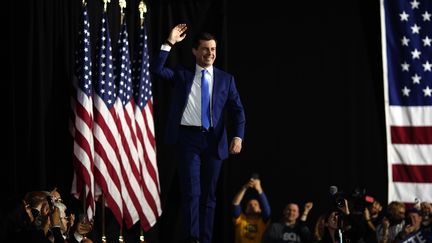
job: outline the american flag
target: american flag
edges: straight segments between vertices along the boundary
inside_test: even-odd
[[[95,179],[101,190],[108,206],[111,210],[117,221],[122,225],[123,213],[123,208],[122,191],[125,186],[121,172],[121,158],[119,150],[120,138],[117,126],[118,119],[118,115],[114,106],[117,98],[116,92],[116,88],[113,75],[113,65],[111,43],[107,14],[104,10],[102,17],[99,40],[97,47],[97,69],[94,97],[94,130],[93,128],[95,157],[94,161],[95,165]]]
[[[137,146],[140,158],[141,168],[143,183],[144,194],[150,210],[145,212],[148,224],[142,221],[142,227],[147,230],[156,223],[157,218],[162,214],[160,199],[160,188],[158,170],[156,156],[156,146],[154,126],[153,113],[152,83],[150,79],[149,68],[149,58],[147,42],[147,36],[145,24],[142,24],[140,29],[139,42],[139,47],[136,54],[135,62],[134,77],[135,87],[134,91],[135,101],[135,116],[138,142]]]
[[[142,185],[142,180],[140,170],[140,163],[137,148],[137,142],[135,120],[134,109],[135,105],[134,101],[130,58],[127,27],[126,20],[122,25],[118,42],[118,54],[115,60],[115,69],[114,71],[116,83],[118,87],[118,93],[116,105],[116,109],[119,116],[119,122],[118,126],[121,137],[121,145],[120,149],[122,160],[122,172],[126,187],[126,191],[123,192],[124,204],[124,218],[128,228],[132,227],[137,221],[141,219],[142,224],[148,224],[147,217],[143,214],[150,209],[144,196]]]
[[[93,135],[92,131],[93,127],[92,74],[90,35],[90,27],[87,9],[85,5],[83,7],[81,27],[78,34],[78,42],[75,60],[75,85],[76,95],[72,101],[72,107],[74,111],[73,122],[73,134],[74,140],[73,159],[73,163],[75,171],[71,191],[74,196],[78,198],[82,197],[85,202],[85,209],[88,219],[92,219],[95,213],[94,186],[94,179],[93,172],[94,164]]]
[[[411,203],[417,198],[423,201],[432,201],[432,1],[409,0],[381,0],[381,15],[385,100],[388,156],[388,201],[394,200]]]

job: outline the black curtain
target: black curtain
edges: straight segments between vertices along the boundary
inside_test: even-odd
[[[366,189],[367,193],[386,203],[387,193],[387,178],[383,92],[381,61],[379,1],[283,2],[249,2],[218,0],[148,0],[146,19],[149,30],[150,58],[154,56],[174,25],[182,22],[189,24],[188,37],[173,48],[168,65],[180,63],[191,67],[194,63],[191,52],[191,36],[202,30],[213,32],[218,39],[218,55],[215,65],[235,75],[238,87],[246,112],[247,125],[243,151],[240,155],[230,157],[224,164],[219,182],[214,242],[233,242],[233,229],[230,214],[232,197],[253,172],[258,172],[272,208],[272,220],[279,220],[284,206],[290,201],[302,204],[307,201],[315,202],[309,224],[331,204],[327,191],[330,185],[336,185],[348,195],[357,187]],[[5,59],[4,72],[5,139],[2,177],[6,189],[7,201],[14,204],[29,190],[49,190],[57,186],[71,209],[79,208],[81,203],[69,195],[73,172],[71,159],[72,142],[69,130],[71,86],[73,71],[73,56],[82,1],[58,0],[40,0],[9,3],[6,11],[8,42],[4,47]],[[178,242],[181,229],[181,220],[178,209],[179,195],[177,184],[176,163],[169,148],[164,145],[162,140],[169,101],[169,87],[153,76],[155,119],[159,171],[162,194],[163,215],[154,228],[145,234],[149,242]],[[137,46],[136,40],[139,22],[138,0],[127,1],[126,15],[132,52]],[[96,43],[103,5],[102,1],[88,0],[92,41]],[[120,23],[119,4],[115,1],[108,5],[112,42],[116,44]],[[117,241],[118,227],[107,210],[107,226],[110,232],[109,241]],[[126,242],[135,242],[139,229],[135,227],[125,232]],[[96,228],[95,237],[101,236]]]

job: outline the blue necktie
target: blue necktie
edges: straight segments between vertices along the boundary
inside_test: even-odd
[[[209,84],[208,75],[205,75],[207,71],[208,70],[204,69],[200,72],[202,72],[201,81],[201,123],[203,128],[208,129],[210,126],[210,103]]]

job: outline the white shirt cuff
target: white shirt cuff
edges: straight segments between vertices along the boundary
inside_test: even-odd
[[[171,50],[171,46],[170,46],[167,44],[162,44],[161,49],[162,50],[166,51],[170,51]]]

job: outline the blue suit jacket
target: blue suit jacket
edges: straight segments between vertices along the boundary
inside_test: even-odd
[[[212,118],[214,131],[218,144],[217,152],[220,159],[226,159],[228,156],[228,146],[226,126],[224,117],[225,111],[230,119],[230,125],[233,125],[233,136],[243,138],[244,137],[245,119],[244,110],[235,83],[233,76],[221,70],[214,67],[213,79],[212,110]],[[164,79],[171,81],[173,86],[173,95],[167,123],[165,138],[168,144],[177,144],[178,132],[183,114],[185,109],[194,78],[195,70],[189,70],[184,68],[172,69],[165,67],[165,65],[169,52],[161,50],[158,57],[150,68],[153,73]]]

